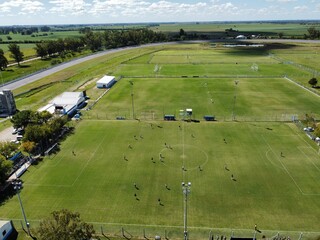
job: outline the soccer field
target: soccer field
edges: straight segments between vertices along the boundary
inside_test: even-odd
[[[21,194],[29,220],[35,222],[54,210],[64,208],[80,212],[84,219],[90,222],[98,222],[102,225],[110,223],[127,224],[173,226],[181,226],[183,217],[183,199],[181,182],[191,182],[192,186],[188,206],[189,216],[188,221],[190,227],[249,229],[257,222],[262,229],[281,230],[317,231],[320,213],[318,206],[320,195],[320,169],[319,155],[312,143],[301,134],[294,124],[270,123],[207,123],[165,122],[91,121],[80,122],[76,129],[76,134],[71,136],[61,144],[59,153],[32,167],[23,177],[25,189]],[[13,219],[19,219],[21,214],[18,208],[14,208],[17,204],[16,198],[1,207],[1,215]],[[133,186],[136,182],[138,190]],[[161,205],[157,202],[160,197]]]
[[[191,239],[207,239],[211,230],[216,234],[243,236],[250,237],[256,223],[262,232],[258,237],[273,237],[279,232],[298,239],[300,232],[311,238],[320,235],[320,180],[320,162],[319,147],[312,141],[291,121],[293,116],[302,120],[306,113],[319,118],[320,97],[283,77],[288,71],[291,78],[308,78],[310,73],[292,65],[279,64],[264,51],[252,50],[246,55],[243,49],[230,55],[231,50],[225,51],[194,45],[179,46],[175,49],[163,49],[124,61],[109,71],[120,79],[89,111],[83,111],[83,120],[75,123],[75,132],[60,144],[58,153],[45,158],[37,164],[32,166],[23,176],[24,186],[21,196],[31,226],[37,226],[38,222],[52,211],[65,208],[79,212],[84,220],[93,224],[99,233],[101,225],[109,235],[121,236],[121,227],[136,237],[143,237],[143,229],[147,229],[149,236],[164,235],[164,231],[172,238],[183,238],[184,197],[181,186],[181,182],[192,182],[191,192],[188,196],[188,226]],[[18,200],[15,196],[0,206],[0,218],[12,219],[18,222],[21,218]],[[105,90],[97,89],[90,82],[87,92],[90,97],[89,107]],[[200,123],[183,121],[180,110],[193,109],[193,119],[198,119]],[[206,123],[203,119],[203,115],[214,115],[218,121]],[[175,114],[177,121],[163,121],[164,114]],[[116,121],[116,116],[123,116],[128,120]]]

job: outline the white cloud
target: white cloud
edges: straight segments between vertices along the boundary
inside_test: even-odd
[[[88,12],[95,15],[109,15],[113,17],[121,15],[128,16],[134,16],[137,18],[146,17],[144,16],[152,15],[152,17],[157,16],[176,16],[173,14],[183,14],[192,13],[198,11],[203,11],[207,5],[207,3],[201,2],[193,4],[182,3],[178,3],[166,1],[160,1],[152,3],[141,0],[108,0],[106,1],[94,0],[92,8]]]
[[[303,12],[309,9],[308,6],[295,6],[294,9],[294,11],[299,12]]]
[[[214,11],[216,13],[235,13],[240,9],[231,3],[229,2],[227,3],[217,4],[213,4],[210,8],[210,10]]]
[[[0,12],[4,13],[8,13],[17,12],[20,14],[30,14],[39,12],[45,9],[44,6],[44,4],[39,1],[27,0],[10,0],[0,4]]]
[[[83,0],[52,0],[48,3],[55,5],[49,9],[49,12],[52,13],[58,14],[63,16],[72,15],[80,15],[86,12],[86,8],[87,8],[92,5],[89,3],[87,3]]]

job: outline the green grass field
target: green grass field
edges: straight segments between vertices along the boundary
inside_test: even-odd
[[[37,225],[37,221],[56,209],[66,208],[80,212],[85,220],[110,229],[109,223],[118,225],[137,224],[140,229],[145,225],[154,225],[169,229],[173,226],[182,226],[183,214],[183,198],[180,185],[183,180],[192,182],[192,190],[189,200],[189,227],[194,228],[215,228],[250,229],[257,222],[261,229],[279,231],[293,230],[300,231],[318,231],[319,214],[317,205],[320,196],[319,173],[319,156],[315,147],[293,124],[271,123],[193,123],[177,122],[173,123],[112,121],[87,120],[80,123],[76,129],[76,134],[70,137],[60,146],[61,152],[32,167],[23,177],[25,187],[21,195],[29,220],[33,225]],[[1,217],[13,219],[21,219],[21,214],[16,197],[1,207]],[[133,183],[137,183],[139,190],[135,189]],[[160,162],[159,153],[165,158]],[[158,197],[164,206],[158,204]],[[232,173],[236,181],[231,180]],[[223,169],[226,163],[228,170]],[[182,165],[187,171],[182,171]],[[165,183],[170,189],[166,190]],[[284,157],[279,156],[282,151]],[[139,200],[134,197],[135,192]]]
[[[295,124],[290,122],[293,115],[302,119],[305,113],[311,114],[320,119],[320,97],[283,78],[286,74],[294,80],[309,77],[310,73],[293,65],[280,63],[261,50],[247,51],[240,49],[218,49],[196,44],[140,49],[106,57],[74,67],[45,79],[46,82],[55,81],[59,82],[30,95],[21,95],[17,103],[22,109],[28,105],[34,108],[46,103],[44,99],[63,90],[86,90],[90,98],[89,107],[105,90],[96,89],[94,80],[106,73],[122,77],[106,95],[89,111],[83,111],[83,120],[75,123],[75,132],[60,144],[60,151],[33,166],[23,175],[24,187],[20,195],[33,230],[40,220],[51,212],[63,208],[80,212],[83,219],[93,224],[99,233],[101,225],[110,236],[121,236],[121,226],[136,238],[143,238],[143,228],[149,237],[164,236],[165,230],[171,239],[183,237],[183,198],[181,182],[193,182],[188,200],[188,223],[190,239],[207,239],[210,230],[217,234],[251,237],[254,233],[254,223],[263,231],[256,238],[269,237],[278,234],[296,239],[302,231],[306,239],[316,239],[320,234],[319,224],[320,216],[319,202],[320,198],[320,168],[319,147],[304,134]],[[18,227],[22,218],[17,197],[15,196],[0,205],[0,219],[13,219]],[[193,108],[193,118],[200,119],[200,123],[181,122],[180,109]],[[178,122],[167,122],[162,120],[164,114],[176,114]],[[217,122],[206,122],[201,118],[207,114],[216,116]],[[134,115],[142,121],[132,120],[132,90],[134,94]],[[121,121],[115,120],[116,116],[124,116],[129,120]],[[260,69],[254,72],[251,67],[255,62]],[[286,52],[278,48],[273,54]],[[27,86],[15,92],[26,91]],[[32,83],[33,87],[42,83]],[[237,121],[232,121],[233,114]],[[129,81],[134,83],[132,89]]]
[[[265,34],[273,37],[277,37],[279,33],[283,33],[285,37],[301,37],[305,34],[307,34],[307,29],[312,26],[308,24],[290,23],[260,23],[256,22],[250,23],[212,23],[201,22],[197,23],[164,23],[157,26],[151,28],[152,30],[166,32],[179,32],[180,29],[184,29],[187,33],[194,32],[200,32],[220,34],[225,33],[225,29],[229,29],[231,28],[241,33],[252,34]]]

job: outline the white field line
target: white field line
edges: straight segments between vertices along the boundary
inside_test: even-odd
[[[293,83],[303,89],[313,94],[318,97],[320,97],[320,95],[303,86],[304,85],[301,85],[293,80],[289,79],[291,78],[285,77],[283,78]]]
[[[96,151],[97,152],[104,140],[106,135],[104,135],[104,136],[98,145],[95,150],[92,154],[91,156],[86,163],[80,172],[77,177],[74,181],[71,186],[75,186],[74,185],[82,174],[83,172],[86,168],[95,155]]]
[[[25,185],[34,186],[51,187],[57,187],[62,188],[73,187],[76,182],[82,174],[85,169],[89,163],[93,158],[94,157],[96,152],[97,152],[101,145],[104,140],[105,136],[104,136],[97,147],[96,148],[94,152],[93,152],[91,156],[87,161],[74,181],[73,182],[72,184],[61,185],[49,184],[39,184],[25,183]],[[62,160],[62,157],[61,158]]]
[[[270,148],[267,152],[266,150],[265,156],[266,154],[266,157],[271,164],[277,168],[282,169],[281,167],[276,165],[269,157],[269,152],[273,152],[272,151]]]
[[[312,195],[320,195],[320,194],[310,194],[304,193],[294,178],[291,174],[290,172],[279,158],[280,157],[277,157],[276,158],[282,166],[283,168],[296,186],[302,195],[309,195],[307,196]],[[261,135],[265,142],[271,150],[275,155],[276,156],[276,155],[273,149],[270,145],[266,140],[263,135]]]
[[[316,169],[320,172],[320,169],[309,156],[305,155],[307,154],[301,149],[305,147],[297,147],[298,149],[306,158],[307,159],[313,164]],[[311,149],[313,149],[312,147]]]
[[[185,122],[183,121],[182,127],[181,131],[182,131],[181,135],[182,141],[182,151],[183,167],[183,181],[185,181],[185,171],[184,169],[186,168],[185,163],[186,165],[185,158],[186,160],[185,155]]]

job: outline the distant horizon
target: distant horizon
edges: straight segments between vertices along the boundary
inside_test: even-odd
[[[320,4],[319,0],[258,0],[254,1],[250,0],[202,0],[198,1],[194,0],[0,0],[0,26],[27,25],[57,25],[100,24],[150,23],[195,22],[229,22],[250,21],[254,22],[263,21],[315,21],[319,20],[320,12]]]
[[[193,24],[200,23],[198,24],[230,23],[277,23],[275,22],[284,23],[319,23],[320,25],[320,18],[318,19],[307,19],[285,20],[262,20],[234,21],[227,21],[229,20],[223,21],[181,21],[159,22],[125,22],[103,23],[72,23],[46,24],[23,24],[5,25],[1,25],[0,23],[0,27],[13,27],[17,26],[18,27],[39,26],[69,26],[67,25],[74,26],[86,26],[93,25],[97,26],[102,25],[100,26],[115,25],[146,25],[151,24],[149,25],[156,24]]]

